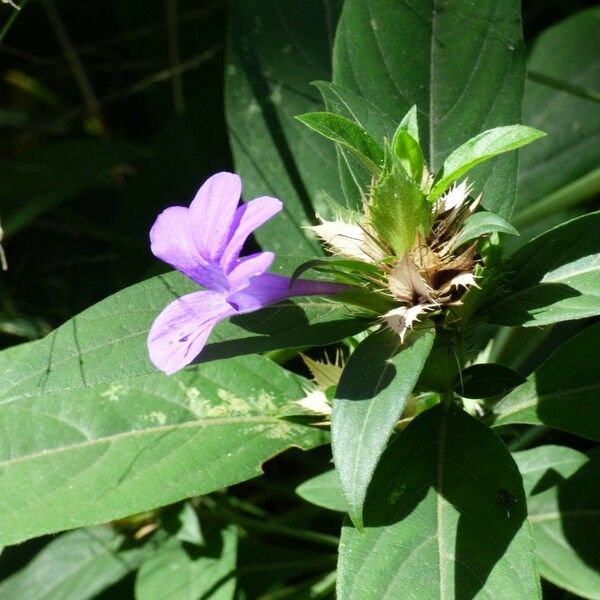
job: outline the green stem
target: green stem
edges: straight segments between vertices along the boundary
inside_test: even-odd
[[[567,92],[585,99],[600,102],[600,94],[591,90],[575,85],[563,80],[554,78],[534,71],[528,71],[527,74],[528,79],[558,90]]]
[[[182,74],[176,70],[181,61],[180,56],[177,5],[177,0],[166,0],[166,9],[168,40],[169,59],[173,72],[173,76],[171,81],[174,109],[177,114],[182,114],[185,109],[185,105],[182,78]]]
[[[0,42],[1,44],[5,36],[8,32],[21,11],[25,6],[29,0],[22,0],[21,5],[20,3],[19,9],[15,9],[7,20],[4,25],[0,31]]]
[[[317,532],[298,529],[273,522],[264,521],[244,516],[232,510],[220,502],[215,502],[213,498],[204,498],[204,503],[208,506],[212,508],[220,515],[232,522],[247,528],[262,532],[319,544],[337,548],[339,544],[339,538],[334,536]]]
[[[549,428],[545,426],[532,426],[516,439],[508,445],[509,450],[512,452],[524,449],[531,445],[545,435],[549,430]]]
[[[570,183],[551,194],[516,213],[511,222],[515,227],[520,228],[534,223],[557,211],[572,207],[592,197],[600,191],[600,166],[580,178]]]
[[[287,348],[270,351],[265,353],[264,356],[277,364],[282,365],[294,358],[299,354],[311,348],[307,346],[308,347],[296,348]]]

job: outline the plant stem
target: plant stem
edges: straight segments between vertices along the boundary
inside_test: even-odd
[[[52,1],[48,1],[43,3],[46,14],[64,54],[66,60],[73,74],[74,78],[81,93],[89,115],[97,127],[101,137],[107,137],[107,131],[102,116],[101,106],[87,74],[61,17]]]
[[[8,32],[21,11],[25,6],[29,0],[23,0],[17,10],[16,8],[7,20],[4,25],[0,31],[0,43],[2,42],[5,36]]]
[[[555,89],[562,91],[567,92],[585,99],[600,102],[600,94],[591,90],[575,85],[563,80],[554,78],[534,71],[528,71],[527,74],[528,79]]]
[[[337,548],[339,544],[339,538],[334,536],[317,532],[298,529],[295,528],[244,516],[230,509],[221,502],[217,502],[214,498],[204,498],[204,503],[216,512],[232,522],[254,530],[319,544]]]
[[[509,450],[512,452],[524,449],[537,441],[546,434],[549,428],[545,426],[533,426],[528,429],[520,436],[508,445]]]
[[[185,108],[182,75],[177,69],[180,63],[180,52],[178,26],[177,5],[177,0],[166,0],[166,14],[168,37],[168,41],[169,59],[173,75],[171,79],[174,109],[177,114],[182,114]]]
[[[521,228],[531,224],[551,214],[560,210],[572,207],[592,197],[600,191],[600,166],[580,178],[570,183],[551,194],[516,213],[512,220],[514,227]]]

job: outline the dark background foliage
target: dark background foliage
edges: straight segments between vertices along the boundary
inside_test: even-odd
[[[9,271],[0,275],[0,348],[41,336],[73,315],[119,289],[165,269],[150,255],[147,232],[157,213],[170,204],[188,204],[199,184],[213,171],[233,169],[223,107],[223,80],[228,6],[226,0],[116,0],[98,1],[63,0],[52,2],[29,0],[0,42],[0,212]],[[240,494],[259,493],[263,487],[287,480],[289,490],[314,470],[310,461],[323,465],[327,451],[322,449],[303,455],[294,451],[269,464],[264,482],[240,485]],[[569,15],[596,4],[590,0],[569,1],[525,0],[523,10],[525,41],[529,48],[538,33]],[[0,571],[3,576],[20,568],[47,540],[32,541],[1,556]],[[0,28],[14,16],[14,8],[0,4]],[[130,582],[124,581],[119,588],[126,595]],[[330,524],[318,522],[318,527],[326,530]],[[298,507],[297,520],[304,519]],[[554,434],[564,442],[565,434]],[[303,478],[292,475],[303,470]]]
[[[233,168],[228,146],[223,105],[223,73],[228,3],[224,0],[83,2],[68,0],[53,3],[30,0],[8,30],[0,47],[0,209],[10,270],[0,275],[0,343],[3,347],[42,334],[93,303],[131,283],[142,280],[162,268],[149,254],[147,232],[156,214],[169,204],[187,204],[200,183],[212,172]],[[539,31],[594,2],[581,0],[562,3],[534,0],[524,3],[525,41],[530,44]],[[5,24],[14,12],[10,6],[1,5],[0,18]],[[79,66],[67,57],[68,53],[77,53]]]

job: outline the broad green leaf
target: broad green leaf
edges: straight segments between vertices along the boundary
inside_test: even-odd
[[[526,381],[525,377],[516,371],[500,364],[490,363],[476,364],[469,367],[462,371],[455,387],[455,391],[463,397],[477,399],[494,397],[508,392]]]
[[[535,599],[541,596],[530,526],[526,519],[526,507],[521,478],[513,459],[499,438],[487,427],[457,408],[447,413],[441,404],[418,416],[389,446],[382,458],[369,489],[364,512],[364,531],[360,532],[348,523],[343,526],[338,567],[338,599],[343,600],[359,600],[409,598],[419,599],[512,598]],[[499,500],[499,492],[509,493],[515,500],[510,507],[510,516]]]
[[[600,455],[596,452],[590,460],[574,474],[562,483],[528,499],[529,519],[532,525],[540,571],[543,577],[559,586],[585,598],[600,599],[600,559],[597,546],[598,528],[600,521],[600,489],[597,484],[600,479]]]
[[[433,201],[440,197],[450,186],[454,182],[460,178],[478,164],[496,156],[519,148],[532,142],[544,136],[543,132],[528,126],[520,125],[511,125],[491,129],[483,132],[472,138],[453,151],[445,160],[441,173],[437,176],[428,198]]]
[[[570,477],[590,459],[581,452],[565,446],[549,445],[542,445],[534,448],[512,453],[523,479],[524,489],[527,496],[532,496],[544,491],[562,482]]]
[[[153,555],[144,561],[138,573],[135,588],[136,600],[186,600],[203,598],[207,600],[231,600],[234,596],[236,581],[235,575],[237,542],[236,526],[230,525],[221,530],[214,527],[207,527],[207,543],[201,547],[190,547],[173,538],[167,542]]]
[[[370,134],[359,125],[343,116],[327,112],[314,112],[296,116],[298,120],[326,138],[333,141],[352,152],[355,156],[365,164],[374,175],[378,174],[383,164],[383,151]]]
[[[0,544],[10,544],[47,533],[104,522],[176,502],[185,498],[210,492],[259,475],[264,461],[291,446],[308,448],[326,442],[327,434],[316,428],[279,419],[279,414],[304,396],[307,382],[260,355],[200,364],[170,377],[157,373],[95,386],[89,379],[86,386],[67,389],[65,378],[44,384],[45,376],[34,378],[41,388],[23,388],[0,405],[0,426],[4,432],[0,446],[0,467],[4,484],[0,489],[0,511],[6,516],[0,529]]]
[[[0,353],[0,403],[8,402],[15,398],[77,388],[115,381],[157,371],[147,357],[146,337],[152,322],[164,307],[176,297],[200,289],[177,271],[148,280],[125,289],[81,313],[39,341],[22,347],[15,347]],[[358,332],[366,326],[366,321],[352,318],[353,308],[326,298],[312,297],[286,301],[259,311],[223,322],[215,328],[202,354],[205,361],[226,357],[287,347],[328,344]],[[300,264],[305,258],[293,259],[292,265]]]
[[[279,2],[259,0],[235,0],[229,7],[229,35],[225,74],[225,108],[236,171],[243,177],[245,198],[251,198],[267,194],[281,199],[284,204],[283,213],[260,228],[255,235],[260,244],[279,253],[301,253],[312,255],[321,253],[318,242],[306,234],[302,226],[311,225],[316,212],[325,218],[330,214],[326,196],[341,200],[342,192],[338,180],[335,149],[331,143],[318,137],[295,119],[294,115],[322,109],[321,98],[309,82],[319,79],[330,79],[330,51],[341,0],[299,2]]]
[[[528,378],[527,382],[518,387],[497,403],[493,410],[494,426],[516,423],[542,424],[600,441],[600,371],[598,367],[597,352],[600,342],[600,322],[571,338],[565,343]]]
[[[91,188],[110,185],[111,170],[129,161],[147,156],[148,151],[145,147],[128,142],[116,141],[109,142],[92,139],[77,139],[50,143],[37,147],[10,161],[4,161],[0,173],[0,194],[2,198],[2,227],[7,237],[18,231],[39,215]]]
[[[528,59],[529,78],[526,83],[523,107],[523,121],[546,132],[548,136],[522,151],[519,163],[519,190],[514,223],[532,224],[553,211],[566,208],[593,196],[600,191],[600,182],[597,168],[600,161],[600,114],[598,102],[577,92],[598,92],[599,67],[597,58],[600,53],[600,8],[596,7],[577,13],[543,32],[536,40]],[[591,181],[590,176],[595,170],[597,174]]]
[[[296,488],[296,493],[305,500],[311,503],[321,507],[340,512],[346,512],[346,505],[337,473],[334,468],[310,479],[306,481]]]
[[[542,234],[518,250],[506,263],[506,286],[503,293],[491,308],[490,321],[497,324],[531,327],[593,316],[600,314],[600,212],[595,212],[574,219]]]
[[[454,249],[466,243],[483,236],[496,232],[504,233],[512,235],[519,235],[517,230],[505,220],[490,212],[486,211],[480,211],[468,217],[460,234],[457,239],[453,242],[452,247]]]
[[[349,515],[357,526],[361,526],[364,499],[375,468],[391,434],[405,407],[433,344],[434,334],[432,330],[416,331],[402,344],[398,335],[390,330],[381,330],[371,335],[361,342],[350,358],[342,374],[333,404],[332,419],[332,443],[334,460],[348,508]]]
[[[345,87],[330,82],[315,82],[322,96],[328,111],[337,113],[355,121],[372,136],[379,145],[383,147],[386,139],[392,140],[396,126],[396,122],[373,103]],[[350,152],[338,147],[338,167],[342,186],[346,199],[346,208],[362,211],[363,204],[371,182],[371,173]]]
[[[459,146],[482,131],[520,121],[525,69],[521,25],[521,8],[519,0],[482,0],[474,4],[467,0],[458,0],[449,8],[433,0],[409,3],[392,0],[346,0],[337,29],[333,60],[334,82],[350,89],[373,103],[398,123],[413,105],[417,106],[421,143],[428,163],[434,173],[440,170],[445,159]],[[483,206],[506,219],[510,217],[515,194],[517,157],[514,153],[477,168],[470,177],[476,193],[483,191]]]
[[[404,256],[405,252],[411,250],[419,232],[426,238],[429,232],[431,215],[431,208],[427,201],[418,184],[411,180],[396,156],[390,155],[382,173],[377,182],[373,187],[369,207],[369,217],[370,223],[379,237],[387,243],[398,257]]]
[[[138,568],[143,559],[152,552],[153,545],[132,544],[125,535],[107,527],[98,527],[70,532],[59,537],[48,544],[24,567],[0,583],[0,600],[32,599],[57,600],[84,600],[96,598],[99,593]]]

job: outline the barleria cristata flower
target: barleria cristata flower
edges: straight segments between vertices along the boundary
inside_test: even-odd
[[[478,245],[480,240],[498,232],[518,234],[511,225],[493,213],[480,210],[482,195],[473,196],[471,186],[464,177],[471,168],[485,160],[533,141],[544,134],[528,126],[516,125],[488,130],[468,141],[448,156],[440,173],[434,175],[427,167],[419,140],[416,107],[413,107],[399,125],[391,141],[385,140],[383,148],[357,123],[334,113],[311,113],[298,117],[301,121],[358,158],[371,173],[371,185],[363,191],[362,211],[332,220],[321,220],[321,224],[308,228],[324,242],[334,259],[313,266],[336,273],[340,280],[359,285],[373,296],[388,300],[391,306],[379,318],[404,340],[407,331],[426,314],[443,313],[446,308],[459,305],[466,290],[477,285]]]
[[[260,197],[238,206],[242,188],[240,177],[234,173],[221,172],[212,176],[201,186],[189,208],[178,206],[170,206],[158,216],[150,232],[151,248],[154,255],[177,269],[204,289],[186,295],[170,303],[158,316],[151,327],[147,341],[150,358],[156,367],[169,374],[176,372],[194,360],[202,350],[214,326],[222,320],[232,316],[251,312],[293,296],[320,295],[335,294],[347,288],[343,285],[321,281],[297,280],[267,272],[276,255],[266,251],[240,257],[243,247],[252,232],[283,209],[278,198]]]

